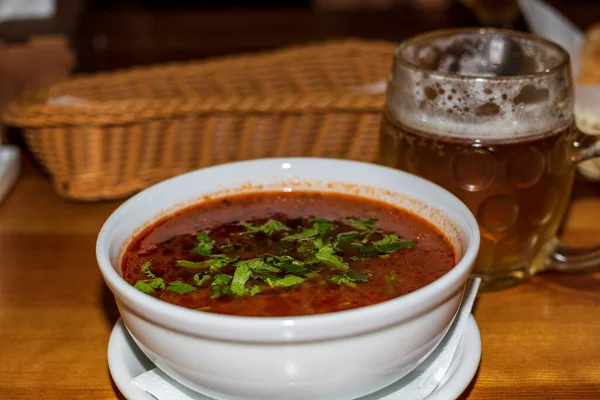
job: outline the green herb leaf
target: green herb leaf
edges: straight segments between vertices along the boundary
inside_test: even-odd
[[[376,232],[378,229],[376,225],[375,226],[376,219],[356,219],[350,218],[345,220],[345,223],[360,231],[369,232]]]
[[[184,294],[193,291],[197,290],[196,289],[195,287],[189,284],[178,281],[175,281],[170,283],[166,290],[172,291],[180,294]]]
[[[261,290],[260,286],[254,284],[250,290],[250,295],[253,296],[261,292]]]
[[[146,275],[152,277],[152,279],[142,280],[138,280],[133,287],[147,294],[152,294],[155,289],[165,289],[165,284],[163,278],[158,278],[147,269]]]
[[[177,260],[175,264],[179,267],[181,267],[193,269],[205,268],[207,266],[205,262],[204,261],[200,262],[195,262],[184,260]]]
[[[404,246],[400,243],[389,243],[391,244],[382,245],[378,245],[374,247],[381,253],[391,253],[400,249],[404,248]]]
[[[360,251],[367,253],[373,252],[376,251],[375,247],[370,245],[366,246],[365,246],[360,243],[352,243],[353,246],[358,247]]]
[[[134,288],[146,294],[151,294],[154,292],[154,288],[143,280],[140,280],[135,283]]]
[[[220,249],[222,250],[229,249],[234,247],[234,245],[231,241],[231,240],[227,238],[228,239],[223,240],[223,241],[219,246]]]
[[[208,244],[200,244],[189,251],[192,252],[190,253],[201,255],[206,257],[210,256],[212,250],[212,246]]]
[[[384,276],[385,279],[389,281],[395,281],[397,278],[397,273],[395,272],[390,272]]]
[[[294,263],[286,263],[281,266],[286,272],[294,274],[306,274],[309,270],[306,268],[302,266],[298,265]]]
[[[242,261],[238,261],[235,265],[237,267],[243,266],[247,266],[251,270],[257,272],[276,272],[274,273],[281,272],[279,268],[272,266],[266,263],[263,259],[259,258],[247,260]]]
[[[223,274],[219,274],[214,279],[210,286],[213,291],[213,296],[212,294],[211,299],[216,299],[222,296],[222,295],[226,295],[231,293],[231,289],[229,283],[232,279],[232,275]]]
[[[306,228],[302,231],[298,233],[286,236],[281,239],[282,242],[286,242],[293,241],[310,238],[319,235],[320,231],[317,227],[312,227],[314,228]]]
[[[245,264],[238,265],[235,271],[231,285],[231,290],[233,294],[238,295],[245,295],[249,293],[249,289],[245,287],[246,282],[248,281],[251,275],[251,270],[247,263]]]
[[[321,247],[319,250],[315,255],[318,260],[326,264],[334,267],[342,271],[348,271],[349,267],[341,258],[334,254],[333,245],[329,244]]]
[[[385,286],[386,292],[391,295],[395,295],[396,294],[396,290],[394,286],[393,282],[397,280],[397,274],[394,272],[390,272],[384,276],[385,282]]]
[[[336,276],[333,276],[330,278],[331,282],[338,285],[345,284],[353,287],[357,286],[355,284],[359,282],[368,282],[369,278],[369,274],[364,274],[353,276],[344,273]]]
[[[147,277],[151,279],[155,279],[156,277],[151,271],[150,269],[151,261],[148,261],[142,265],[141,270]]]
[[[218,254],[216,255],[212,255],[210,259],[204,261],[206,265],[210,268],[210,272],[214,273],[223,267],[237,261],[240,257],[230,257],[224,254]]]
[[[227,274],[220,274],[216,276],[211,284],[211,286],[218,285],[228,285],[232,278],[232,276]]]
[[[304,282],[305,280],[304,278],[293,275],[286,275],[285,277],[281,278],[272,278],[274,279],[269,278],[267,279],[267,283],[272,287],[288,287],[296,285]]]
[[[355,232],[343,232],[338,235],[334,241],[334,244],[338,245],[337,244],[349,241],[357,238],[358,234]]]
[[[316,271],[312,271],[304,275],[308,279],[313,279],[320,278],[320,273]]]
[[[201,232],[197,233],[196,237],[199,243],[211,244],[212,242],[212,240],[206,232]]]
[[[361,252],[372,252],[376,251],[380,253],[391,253],[400,249],[413,247],[416,243],[409,241],[400,241],[397,235],[387,235],[379,241],[374,242],[370,245],[360,247]]]
[[[315,248],[313,243],[309,241],[303,241],[296,249],[298,253],[311,253]]]
[[[325,219],[321,218],[311,218],[310,217],[309,222],[313,223],[313,228],[317,228],[320,234],[324,234],[325,233],[334,227],[333,223]]]
[[[203,275],[201,278],[199,273],[198,275],[198,273],[193,276],[194,285],[198,287],[200,287],[205,283],[207,282],[212,278],[211,275]]]
[[[268,221],[263,224],[259,226],[255,226],[249,223],[245,222],[238,223],[243,226],[248,230],[247,233],[252,233],[263,232],[269,236],[276,232],[283,231],[288,231],[291,229],[281,222],[273,219],[269,219]]]
[[[314,247],[317,249],[321,249],[324,245],[324,243],[322,239],[320,238],[316,238],[313,242]]]
[[[198,254],[206,257],[210,255],[212,251],[212,241],[206,232],[199,232],[196,236],[199,243],[196,247],[189,251],[194,254]]]
[[[374,247],[375,246],[378,246],[397,243],[399,242],[399,239],[397,235],[386,235],[385,237],[378,241],[373,242]]]
[[[268,264],[277,268],[282,269],[290,273],[295,274],[303,274],[309,271],[304,267],[305,263],[290,256],[285,255],[283,256],[266,255],[258,257],[261,258]]]

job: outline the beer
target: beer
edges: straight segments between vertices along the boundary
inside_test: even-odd
[[[405,41],[397,50],[388,87],[386,104],[382,119],[380,137],[380,160],[383,164],[421,176],[442,186],[462,200],[477,218],[481,233],[481,247],[473,273],[484,278],[484,288],[498,288],[514,284],[541,270],[558,243],[556,235],[568,203],[574,176],[574,160],[579,157],[577,146],[580,134],[575,128],[573,110],[573,90],[568,58],[565,51],[553,44],[531,36],[511,31],[463,29],[429,33]]]
[[[481,245],[475,268],[476,272],[496,281],[495,285],[509,285],[511,281],[525,278],[527,274],[541,269],[550,251],[555,236],[567,206],[573,180],[573,168],[570,162],[573,141],[577,133],[570,125],[536,137],[513,141],[488,141],[459,140],[431,135],[405,126],[383,115],[380,140],[380,160],[386,165],[418,175],[446,188],[464,202],[471,210],[479,222],[481,233]]]

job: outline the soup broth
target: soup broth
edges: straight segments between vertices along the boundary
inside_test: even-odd
[[[209,201],[181,211],[152,225],[136,237],[124,253],[121,268],[123,278],[139,290],[156,298],[184,307],[209,312],[242,316],[300,316],[340,311],[371,305],[409,293],[434,281],[449,271],[456,263],[456,253],[443,234],[421,218],[385,203],[349,195],[312,192],[277,193],[244,194]]]

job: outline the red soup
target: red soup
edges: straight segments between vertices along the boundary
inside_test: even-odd
[[[434,281],[450,270],[456,263],[456,254],[444,235],[427,222],[412,214],[384,203],[354,196],[313,192],[243,194],[206,202],[179,212],[156,223],[137,236],[125,252],[122,262],[122,277],[141,292],[173,304],[202,311],[242,316],[297,316],[341,311],[375,304],[409,293]]]

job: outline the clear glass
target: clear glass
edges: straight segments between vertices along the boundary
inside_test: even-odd
[[[511,286],[545,269],[578,270],[599,265],[598,249],[568,249],[555,238],[567,208],[577,162],[600,155],[600,146],[596,140],[582,134],[576,129],[573,112],[573,87],[568,54],[556,45],[533,36],[506,30],[478,29],[458,29],[432,32],[409,39],[401,44],[397,50],[390,78],[380,134],[380,159],[383,164],[419,175],[444,187],[461,199],[477,217],[481,230],[481,248],[473,274],[481,277],[484,290]]]

